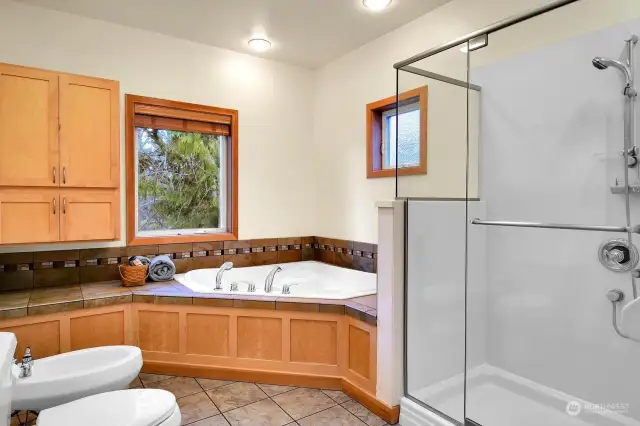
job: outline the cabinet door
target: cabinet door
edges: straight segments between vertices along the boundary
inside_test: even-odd
[[[61,187],[92,187],[117,188],[119,184],[119,84],[115,81],[79,76],[60,74],[60,149]]]
[[[118,190],[75,190],[71,189],[61,191],[60,196],[60,219],[60,241],[67,241],[113,240],[119,238],[120,211],[119,207]]]
[[[4,64],[0,64],[0,186],[59,186],[58,113],[58,77],[56,73],[35,69]]]
[[[57,242],[59,238],[59,226],[60,204],[57,190],[49,189],[2,189],[0,193],[0,244],[42,243],[49,242]]]

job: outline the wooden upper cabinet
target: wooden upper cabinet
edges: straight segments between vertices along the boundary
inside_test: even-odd
[[[59,79],[60,107],[60,153],[61,187],[105,188],[118,188],[120,179],[119,172],[119,84],[115,81],[73,75],[61,74]]]
[[[60,205],[57,189],[6,189],[0,191],[0,244],[16,244],[38,242],[55,242],[59,240],[59,227]]]
[[[53,72],[4,64],[0,64],[0,186],[59,186],[58,106],[58,74]]]
[[[120,179],[120,142],[119,85],[117,81],[68,74],[0,63],[0,245],[71,241],[114,240],[120,237],[119,183]]]
[[[60,191],[61,212],[60,219],[60,241],[112,240],[119,237],[120,212],[118,191],[112,190],[87,190],[72,189]]]

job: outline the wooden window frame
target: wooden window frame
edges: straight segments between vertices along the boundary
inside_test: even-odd
[[[183,243],[209,241],[238,240],[238,111],[235,110],[127,94],[125,98],[125,131],[127,228],[127,244],[131,246],[155,244]],[[218,121],[228,123],[229,131],[227,138],[227,177],[226,224],[227,232],[220,233],[174,235],[142,236],[137,235],[136,215],[137,211],[136,183],[136,156],[135,119],[136,105],[147,112],[155,110],[157,115],[169,118],[181,119],[190,118],[202,118],[206,115],[213,116]]]
[[[381,146],[383,142],[382,125],[382,116],[385,111],[396,109],[396,95],[366,105],[366,128],[367,178],[396,177],[396,168],[384,169],[383,164]],[[417,166],[397,168],[397,176],[419,175],[427,173],[427,127],[428,105],[428,86],[425,85],[412,90],[401,93],[398,100],[400,107],[418,101],[420,112],[420,161]]]

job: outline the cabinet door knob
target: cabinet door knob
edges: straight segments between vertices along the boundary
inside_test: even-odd
[[[54,165],[53,170],[53,181],[54,185],[56,183],[57,175],[57,169]]]
[[[56,198],[54,196],[53,201],[53,214],[55,215],[57,211],[56,205],[57,206]]]
[[[65,184],[66,184],[67,176],[66,167],[63,167],[63,179],[62,183]]]
[[[66,198],[63,198],[63,202],[62,211],[63,214],[66,214]]]

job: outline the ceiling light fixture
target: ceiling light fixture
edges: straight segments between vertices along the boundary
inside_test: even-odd
[[[261,38],[255,38],[250,40],[249,39],[248,45],[253,49],[260,52],[263,52],[271,48],[272,44],[271,42],[265,39]]]
[[[385,9],[391,4],[392,0],[363,0],[363,5],[367,8],[373,11],[380,11]]]

